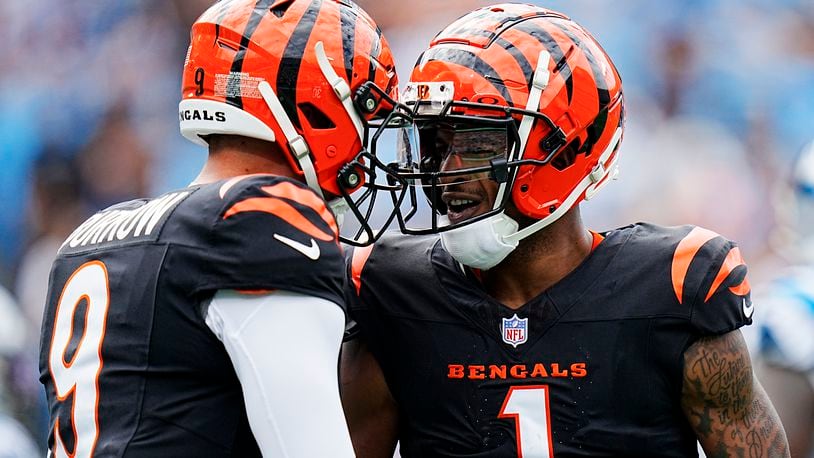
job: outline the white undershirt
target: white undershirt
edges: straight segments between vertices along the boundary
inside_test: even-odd
[[[249,421],[254,436],[265,457],[307,458],[322,457],[354,457],[353,451],[340,400],[337,365],[345,322],[344,312],[336,304],[324,299],[283,291],[260,295],[249,295],[222,290],[215,295],[205,312],[206,324],[224,344],[241,384]]]

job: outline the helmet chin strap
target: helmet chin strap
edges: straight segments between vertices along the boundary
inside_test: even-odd
[[[539,108],[542,93],[549,83],[550,75],[548,68],[549,61],[551,60],[550,54],[546,49],[540,52],[537,62],[537,67],[532,79],[532,85],[527,102],[526,110],[532,112],[536,112]],[[518,131],[518,135],[520,142],[518,150],[518,157],[514,157],[506,158],[510,161],[521,159],[524,155],[529,136],[534,123],[534,117],[525,114],[522,118]],[[509,180],[500,184],[493,209],[497,209],[503,202],[506,193],[510,191],[510,186],[514,181],[513,177]]]
[[[324,197],[316,172],[313,162],[310,157],[310,150],[307,143],[303,137],[297,133],[293,124],[284,109],[279,99],[269,83],[264,80],[258,84],[258,89],[281,129],[288,143],[289,148],[303,171],[306,183],[311,188],[324,200]]]
[[[347,81],[339,76],[330,64],[329,58],[325,52],[323,42],[316,42],[315,51],[318,65],[324,77],[329,83],[345,109],[346,112],[353,123],[358,135],[360,142],[364,140],[364,125],[355,108],[352,102],[350,86]]]
[[[315,48],[315,52],[319,68],[326,80],[330,85],[342,104],[348,116],[351,120],[355,128],[360,143],[364,142],[364,124],[357,112],[352,102],[352,93],[348,82],[337,74],[331,65],[322,41],[316,43]],[[341,228],[344,222],[344,217],[350,208],[348,203],[343,197],[338,197],[328,202],[328,205],[334,214],[338,225]]]
[[[268,82],[263,81],[258,84],[258,89],[275,119],[278,123],[287,141],[290,150],[294,156],[303,172],[306,184],[324,199],[324,195],[312,160],[310,156],[310,149],[304,138],[298,134],[291,120],[285,111],[278,97]],[[351,90],[349,84],[335,72],[325,52],[323,44],[320,40],[315,46],[315,51],[319,67],[323,75],[344,107],[354,126],[361,143],[364,138],[364,131],[363,122],[356,111],[351,99]]]
[[[622,128],[618,127],[608,145],[601,155],[597,164],[592,171],[585,177],[580,182],[557,209],[548,216],[514,233],[505,235],[505,240],[518,242],[553,223],[571,209],[580,196],[585,193],[587,199],[593,197],[599,189],[607,183],[606,178],[615,176],[618,170],[617,155],[606,165],[611,156],[617,147],[622,135]]]

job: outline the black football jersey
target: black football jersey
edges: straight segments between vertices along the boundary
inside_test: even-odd
[[[129,201],[101,211],[82,224],[64,243],[52,268],[40,343],[40,380],[45,386],[50,412],[49,446],[55,456],[158,457],[261,456],[247,420],[240,384],[225,348],[204,322],[205,305],[217,290],[232,289],[253,293],[286,290],[322,298],[344,306],[342,287],[344,261],[333,216],[319,197],[299,182],[268,175],[255,175],[174,191],[154,199]],[[295,351],[291,349],[272,349],[268,351]]]
[[[696,438],[680,407],[684,351],[701,336],[724,334],[751,322],[752,309],[745,266],[736,245],[711,231],[695,227],[666,228],[640,224],[611,231],[582,264],[552,287],[516,310],[502,305],[485,293],[476,277],[445,253],[437,237],[387,236],[371,250],[356,249],[349,264],[349,297],[351,314],[378,361],[401,411],[400,446],[403,457],[440,457],[697,456]]]

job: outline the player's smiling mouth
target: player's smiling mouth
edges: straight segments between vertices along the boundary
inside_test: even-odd
[[[442,199],[448,209],[447,214],[449,221],[453,224],[470,219],[483,213],[490,209],[482,209],[487,200],[477,194],[469,192],[449,191],[442,194]]]

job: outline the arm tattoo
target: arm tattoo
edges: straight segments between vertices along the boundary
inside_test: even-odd
[[[684,355],[684,374],[682,398],[682,408],[709,457],[743,456],[748,458],[769,457],[788,457],[789,453],[785,433],[774,408],[760,385],[753,376],[751,363],[745,343],[739,331],[734,331],[724,335],[700,339],[688,348]]]

